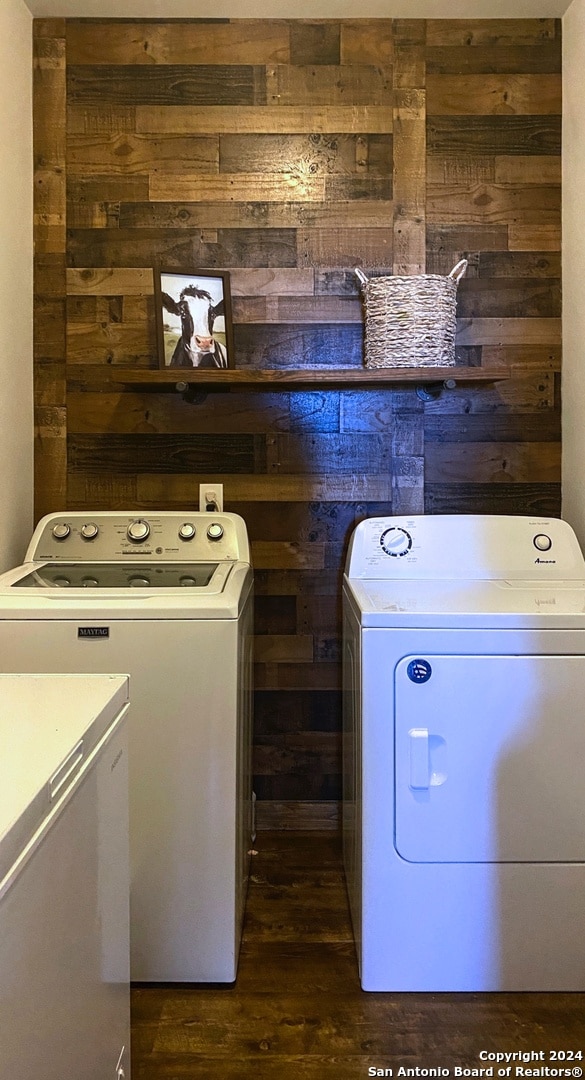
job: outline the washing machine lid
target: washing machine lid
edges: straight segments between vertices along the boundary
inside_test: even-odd
[[[248,563],[188,564],[170,564],[127,561],[114,563],[28,563],[0,576],[0,619],[45,619],[66,618],[88,620],[133,619],[238,619],[252,587],[252,570]]]
[[[23,568],[23,573],[10,583],[9,589],[97,589],[118,590],[130,588],[147,589],[209,589],[215,592],[222,591],[231,570],[231,565],[223,566],[219,574],[219,563],[103,563],[45,563],[36,565],[31,569]]]

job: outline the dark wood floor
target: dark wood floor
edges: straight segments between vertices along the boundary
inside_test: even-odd
[[[237,984],[232,989],[198,989],[187,987],[135,987],[133,991],[133,1080],[247,1080],[351,1080],[368,1077],[368,1068],[392,1069],[396,1079],[400,1068],[448,1068],[453,1078],[455,1066],[480,1068],[479,1051],[585,1050],[585,994],[366,994],[360,990],[341,864],[340,841],[336,834],[260,833],[257,838]],[[552,1063],[546,1060],[523,1063],[525,1068],[567,1067],[567,1062]],[[575,936],[582,936],[583,927],[575,927]],[[513,1064],[510,1076],[517,1080]]]

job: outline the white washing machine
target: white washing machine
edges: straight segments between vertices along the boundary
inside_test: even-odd
[[[125,512],[99,513],[76,512],[47,516],[37,526],[22,566],[0,577],[0,666],[5,672],[121,672],[130,674],[132,708],[130,736],[131,974],[134,981],[233,982],[236,974],[247,880],[252,819],[251,752],[252,572],[245,524],[238,515],[160,512],[143,517]]]
[[[439,516],[378,518],[361,522],[353,534],[344,581],[344,856],[362,987],[372,991],[585,991],[585,563],[572,529],[560,520],[524,517]]]

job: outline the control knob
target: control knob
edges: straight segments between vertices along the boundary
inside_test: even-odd
[[[88,522],[83,524],[80,531],[82,537],[87,540],[93,540],[97,536],[99,532],[99,528],[97,524],[93,522]]]
[[[66,523],[58,523],[53,526],[52,533],[53,537],[58,540],[64,540],[69,536],[71,531],[70,526]]]
[[[216,522],[209,525],[207,531],[207,535],[210,540],[215,541],[220,541],[224,534],[224,530],[222,525]]]
[[[135,543],[142,543],[150,536],[150,527],[148,523],[140,518],[130,523],[127,529],[127,536],[129,540]]]
[[[548,535],[544,534],[539,534],[534,537],[533,542],[534,545],[538,551],[547,552],[552,546],[552,540]]]
[[[196,529],[194,524],[190,522],[185,522],[180,525],[178,532],[179,538],[184,541],[188,541],[194,538],[196,533]]]
[[[383,532],[380,538],[380,544],[383,550],[387,555],[395,557],[400,557],[408,554],[412,546],[412,536],[404,529],[396,527],[391,527]]]

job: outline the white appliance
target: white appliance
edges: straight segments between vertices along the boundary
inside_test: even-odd
[[[1,676],[0,681],[0,741],[2,746],[0,796],[0,1073],[7,1080],[62,1080],[65,1076],[99,1080],[129,1076],[129,915],[127,739],[128,678],[100,676]]]
[[[377,518],[360,523],[353,534],[344,581],[344,858],[363,989],[397,991],[581,991],[585,989],[585,791],[585,564],[574,533],[565,522],[535,517],[440,516]]]
[[[0,577],[0,663],[6,671],[128,672],[133,705],[130,734],[131,978],[137,981],[232,982],[236,976],[252,831],[251,738],[252,572],[244,520],[233,514],[158,512],[145,517],[123,512],[101,513],[74,512],[48,516],[38,524],[26,556],[26,564]]]

